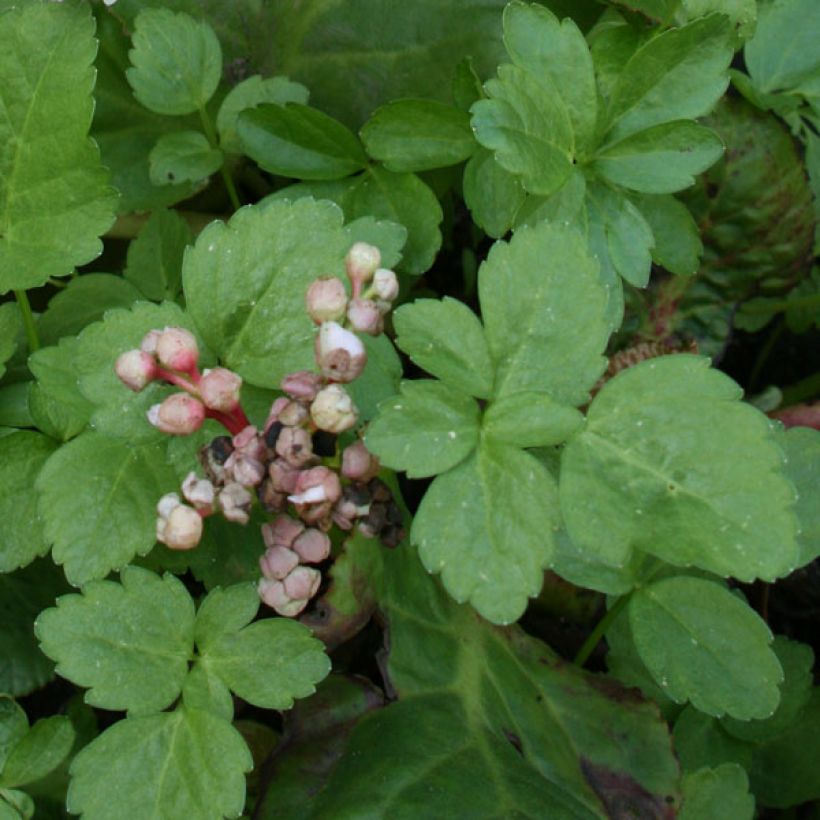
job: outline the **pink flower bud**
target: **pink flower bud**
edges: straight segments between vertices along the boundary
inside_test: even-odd
[[[282,546],[277,546],[267,549],[265,553],[259,560],[260,569],[265,578],[276,580],[282,580],[287,577],[289,573],[297,567],[299,563],[299,557],[294,551]]]
[[[239,375],[225,368],[218,367],[204,372],[199,385],[199,392],[203,402],[209,409],[225,413],[230,413],[239,405],[242,380]]]
[[[327,467],[320,466],[301,472],[296,483],[295,492],[288,500],[295,504],[316,504],[324,502],[335,503],[341,495],[341,486],[338,475]]]
[[[143,338],[141,342],[140,348],[142,351],[152,355],[156,354],[158,341],[163,331],[155,329],[148,332]]]
[[[205,419],[205,407],[200,401],[185,393],[176,393],[166,398],[161,404],[153,405],[147,412],[148,421],[162,432],[174,435],[187,435],[193,433],[201,427]]]
[[[186,372],[190,372],[196,367],[199,357],[197,342],[193,334],[183,328],[173,327],[166,327],[159,336],[156,343],[156,354],[161,364],[173,370]]]
[[[331,547],[331,541],[327,534],[316,529],[310,528],[301,533],[294,541],[292,547],[293,550],[304,563],[319,563],[323,561],[330,555]]]
[[[258,592],[261,599],[264,603],[272,608],[279,614],[285,617],[296,617],[306,606],[309,600],[293,600],[286,594],[283,582],[265,578],[261,578],[258,584]]]
[[[344,285],[341,280],[335,277],[323,277],[312,282],[307,291],[306,296],[307,311],[313,321],[317,324],[340,319],[344,317],[347,305],[347,294]]]
[[[378,248],[365,242],[356,242],[349,250],[345,258],[346,272],[354,288],[354,295],[358,295],[361,285],[371,280],[381,261],[381,256]]]
[[[235,482],[231,482],[224,487],[219,494],[218,499],[219,505],[225,518],[230,521],[243,524],[247,523],[249,519],[249,513],[252,501],[252,497],[249,491],[243,486]]]
[[[268,416],[263,429],[266,434],[270,426],[278,421],[279,414],[284,407],[288,406],[290,400],[284,397],[280,397],[275,399],[270,408]]]
[[[188,550],[197,546],[201,538],[203,529],[202,517],[191,507],[181,504],[173,509],[168,516],[160,540],[170,548],[176,550]]]
[[[215,493],[213,484],[208,479],[199,479],[194,472],[190,472],[186,477],[182,485],[182,492],[187,501],[198,508],[207,508],[212,506],[214,502]]]
[[[297,480],[300,473],[300,469],[288,463],[285,459],[277,458],[268,466],[268,473],[270,477],[274,488],[277,492],[289,494],[294,492]]]
[[[309,414],[307,409],[304,404],[296,401],[292,401],[285,405],[279,414],[279,421],[286,426],[298,426],[308,419]]]
[[[231,438],[231,442],[235,453],[258,460],[264,460],[266,456],[266,449],[264,443],[259,435],[256,427],[252,425],[248,425],[240,432]]]
[[[116,361],[115,370],[117,375],[124,385],[135,392],[139,392],[156,377],[156,360],[149,354],[140,350],[130,350],[120,355]]]
[[[320,391],[311,405],[310,411],[312,420],[319,429],[334,433],[340,433],[353,427],[358,419],[358,411],[343,386],[336,384],[331,384]]]
[[[366,482],[375,477],[378,473],[380,466],[378,459],[369,452],[363,441],[358,440],[343,450],[341,471],[343,476],[354,481]]]
[[[281,431],[277,439],[275,447],[276,453],[294,467],[302,467],[313,461],[312,441],[310,433],[303,428],[285,427]]]
[[[315,342],[315,354],[316,360],[324,376],[336,382],[351,382],[361,374],[366,364],[367,358],[366,351],[362,342],[356,335],[335,322],[325,322],[321,327]]]
[[[263,463],[254,458],[234,452],[225,463],[226,474],[239,484],[246,487],[254,487],[260,484],[264,478],[266,473],[265,467]]]
[[[283,581],[285,593],[292,599],[297,599],[308,600],[314,596],[318,590],[321,582],[321,573],[317,570],[312,568],[301,566],[297,566]]]
[[[372,292],[381,300],[388,302],[392,302],[397,296],[399,292],[399,283],[396,275],[391,269],[379,268],[374,274],[372,286]]]
[[[305,527],[301,522],[287,515],[279,515],[271,522],[265,524],[261,527],[264,542],[268,548],[278,546],[291,547],[296,538],[304,531]]]
[[[356,298],[350,301],[347,313],[348,320],[355,331],[377,336],[383,331],[383,317],[376,303],[372,300]]]
[[[315,396],[322,384],[322,380],[319,374],[313,373],[309,371],[298,371],[293,373],[286,375],[281,382],[281,389],[295,399],[303,399],[311,401]]]

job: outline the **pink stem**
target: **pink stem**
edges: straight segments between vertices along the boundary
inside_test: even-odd
[[[223,425],[232,435],[236,435],[244,429],[248,424],[247,419],[243,412],[240,419],[234,414],[229,414],[206,408],[206,417],[211,418]]]
[[[158,366],[156,369],[156,376],[171,384],[180,387],[189,393],[196,394],[197,390],[196,386],[183,377],[173,372]]]

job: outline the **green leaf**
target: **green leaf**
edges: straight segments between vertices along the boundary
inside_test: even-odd
[[[38,721],[14,747],[6,760],[0,779],[0,784],[4,787],[18,787],[32,783],[46,776],[61,764],[71,751],[75,738],[75,733],[70,719],[65,716],[53,716]]]
[[[23,709],[9,696],[5,694],[0,694],[0,773],[4,767],[7,759],[14,748],[26,734],[29,730],[28,719]]]
[[[611,142],[660,124],[682,119],[693,119],[707,114],[725,91],[728,83],[727,70],[732,58],[731,29],[725,16],[715,14],[660,34],[641,46],[628,61],[612,91],[602,130]]]
[[[804,566],[820,556],[820,510],[818,466],[820,462],[820,432],[809,428],[796,427],[779,434],[778,440],[785,453],[786,460],[784,471],[797,490],[797,503],[795,509],[800,525],[797,541],[799,549],[798,566]]]
[[[533,392],[523,392],[506,396],[490,404],[482,419],[482,433],[496,442],[527,448],[561,444],[581,427],[584,419],[578,410],[555,402],[549,395]]]
[[[126,75],[136,97],[146,108],[159,114],[176,115],[192,113],[203,108],[216,91],[222,72],[222,57],[219,42],[213,30],[206,22],[197,20],[182,12],[175,13],[167,9],[148,8],[140,12],[136,19],[132,40],[133,47],[129,54],[132,67],[127,70]]]
[[[381,260],[381,267],[393,269],[399,264],[402,257],[402,250],[407,240],[407,229],[401,224],[387,220],[378,220],[371,216],[363,216],[345,225],[345,232],[349,239],[350,245],[358,241],[363,241],[376,246],[380,250]]]
[[[13,302],[6,302],[0,306],[0,379],[6,373],[6,363],[14,354],[17,348],[17,340],[22,328],[22,320],[17,304]]]
[[[388,170],[396,172],[411,172],[428,170],[457,164],[469,158],[476,146],[470,126],[468,114],[454,107],[430,100],[405,99],[391,102],[377,110],[360,131],[361,138],[369,155],[383,163]]]
[[[661,124],[633,134],[617,142],[608,144],[597,152],[592,166],[599,175],[610,182],[641,193],[657,194],[672,193],[694,184],[694,177],[715,163],[723,154],[723,143],[714,131],[690,121],[680,120]]]
[[[483,441],[475,454],[455,468],[437,477],[425,495],[413,522],[411,537],[428,572],[441,573],[444,586],[458,602],[469,601],[482,616],[495,623],[509,624],[523,614],[528,598],[537,595],[542,585],[543,571],[550,559],[553,547],[553,532],[557,519],[557,498],[554,479],[536,458],[515,448]]]
[[[684,776],[682,783],[683,803],[679,816],[680,820],[722,820],[729,817],[738,820],[753,820],[755,805],[754,797],[748,793],[749,784],[747,775],[743,768],[735,763],[726,763],[714,769],[705,768]]]
[[[516,229],[524,225],[534,226],[544,220],[561,223],[573,223],[578,230],[583,230],[587,220],[584,208],[587,184],[584,174],[576,167],[558,191],[546,197],[528,195],[515,214],[513,226]]]
[[[463,196],[474,222],[493,238],[500,238],[509,231],[514,223],[516,215],[526,199],[526,194],[518,178],[504,169],[495,159],[492,153],[481,147],[470,159],[465,168],[463,180]]]
[[[479,424],[479,409],[474,400],[441,382],[431,380],[403,381],[400,394],[384,401],[380,406],[377,418],[369,425],[366,437],[367,446],[386,466],[406,472],[410,478],[430,476],[446,471],[463,461],[472,451],[478,442]]]
[[[330,180],[341,179],[365,167],[367,159],[357,137],[343,125],[317,109],[296,103],[284,105],[264,104],[238,114],[237,129],[244,153],[259,164],[264,170],[277,175],[309,180]]]
[[[27,428],[35,426],[28,408],[28,398],[33,382],[28,381],[15,382],[0,386],[0,426],[11,428]]]
[[[37,325],[38,334],[43,345],[56,344],[60,338],[77,334],[88,325],[102,319],[105,312],[113,308],[128,308],[140,298],[140,293],[132,284],[121,277],[103,273],[88,273],[70,280],[66,288],[60,291],[50,300],[46,309],[39,317]]]
[[[186,253],[183,266],[183,282],[189,313],[208,345],[219,352],[223,364],[237,371],[247,382],[262,387],[277,388],[282,377],[289,372],[313,367],[312,345],[314,328],[304,309],[304,295],[311,281],[318,275],[343,275],[345,255],[349,247],[347,235],[342,227],[342,213],[335,205],[306,198],[295,202],[281,201],[241,209],[225,224],[215,221],[200,234],[194,246]]]
[[[770,647],[772,635],[765,623],[748,605],[718,584],[699,578],[680,576],[661,580],[636,590],[629,602],[629,619],[634,641],[641,658],[667,695],[679,703],[688,700],[700,711],[719,717],[727,713],[739,719],[766,718],[774,712],[779,702],[778,685],[783,681],[783,672],[777,657]]]
[[[228,153],[238,154],[242,152],[242,144],[237,131],[237,120],[241,112],[264,103],[277,104],[281,106],[291,103],[308,104],[309,90],[300,83],[294,82],[283,76],[263,78],[259,75],[253,75],[234,86],[222,101],[217,115],[216,124],[222,150]]]
[[[797,558],[793,489],[781,472],[781,455],[766,416],[740,400],[741,389],[725,375],[709,368],[708,359],[682,354],[645,361],[618,374],[602,388],[589,408],[586,427],[563,451],[561,463],[561,508],[571,539],[612,566],[622,565],[634,547],[678,566],[692,566],[745,581],[761,578],[771,580],[792,570]]]
[[[37,432],[21,431],[16,434],[0,438],[0,518],[4,523],[0,537],[0,572],[8,572],[26,565],[49,550],[49,545],[44,536],[42,521],[37,513],[34,486],[37,477],[46,461],[56,448],[56,443]]]
[[[201,664],[196,664],[191,670],[185,680],[183,687],[183,704],[190,709],[202,709],[231,722],[234,716],[234,708],[233,697],[229,689],[221,679],[212,674]]]
[[[563,101],[572,126],[576,151],[587,146],[593,138],[597,114],[597,92],[591,56],[583,34],[572,19],[566,18],[561,21],[548,9],[538,5],[515,2],[505,8],[503,20],[505,46],[513,62],[538,78],[548,76]]]
[[[226,588],[217,587],[211,590],[198,607],[196,618],[194,637],[199,650],[207,652],[211,643],[225,635],[233,635],[252,622],[257,613],[260,605],[260,599],[254,584],[249,583],[231,585]]]
[[[62,447],[50,457],[37,478],[38,502],[47,539],[53,543],[53,560],[63,566],[68,580],[75,585],[81,585],[93,579],[102,577],[126,564],[137,554],[145,555],[155,543],[155,505],[163,493],[170,491],[178,484],[174,471],[166,464],[165,443],[136,444],[88,431]]]
[[[675,14],[681,5],[682,0],[610,0],[621,6],[625,6],[630,10],[636,11],[647,17],[652,21],[656,23],[661,23],[670,24],[674,19]]]
[[[542,223],[536,227],[519,229],[509,243],[496,242],[479,271],[479,290],[486,336],[496,368],[494,397],[528,390],[546,392],[559,403],[576,405],[586,402],[590,388],[604,369],[606,362],[602,355],[610,334],[604,316],[606,293],[598,277],[596,263],[587,252],[581,235],[563,226]]]
[[[572,171],[573,139],[572,128],[567,110],[557,90],[548,75],[535,77],[525,70],[512,65],[501,65],[498,70],[498,78],[489,80],[484,86],[489,99],[477,101],[472,108],[472,126],[479,143],[495,153],[496,160],[508,171],[521,177],[522,186],[530,193],[548,195],[559,189]]]
[[[376,416],[378,405],[383,401],[398,393],[403,371],[400,358],[388,336],[384,334],[376,337],[360,336],[367,353],[367,362],[364,372],[346,388],[359,411],[359,418],[367,422]]]
[[[245,799],[245,773],[253,767],[251,755],[240,734],[225,720],[207,711],[182,706],[173,712],[123,720],[116,723],[83,749],[72,762],[67,807],[71,813],[82,814],[86,820],[100,820],[111,816],[112,805],[116,807],[117,814],[138,820],[168,820],[183,816],[212,820],[237,816],[242,812]]]
[[[478,318],[465,304],[446,296],[443,300],[422,299],[403,306],[394,313],[394,324],[397,335],[396,344],[420,367],[443,381],[452,388],[480,398],[488,398],[492,392],[493,380],[493,369],[482,325]]]
[[[219,170],[222,165],[224,157],[220,150],[212,148],[206,137],[199,131],[182,131],[162,135],[149,155],[149,173],[151,181],[155,186],[179,182],[198,182]]]
[[[180,693],[192,654],[194,631],[194,609],[193,602],[181,582],[170,574],[162,578],[140,568],[128,567],[121,572],[121,582],[93,581],[84,586],[83,594],[59,597],[56,607],[45,611],[37,619],[35,630],[44,652],[56,662],[58,674],[87,689],[86,702],[99,708],[128,711],[136,715],[159,711],[170,705]]]
[[[630,198],[652,230],[654,245],[651,250],[653,262],[663,267],[674,274],[688,276],[697,273],[703,248],[698,227],[686,206],[672,196],[637,195]]]
[[[153,211],[138,235],[129,245],[123,277],[141,290],[145,297],[153,301],[172,300],[177,296],[181,287],[182,262],[185,249],[193,240],[192,232],[185,220],[175,210],[160,209]]]
[[[6,11],[0,19],[0,102],[6,113],[0,126],[0,143],[7,146],[0,163],[0,292],[42,286],[50,277],[68,275],[74,268],[99,256],[103,246],[98,237],[110,227],[114,218],[115,192],[107,186],[107,174],[100,161],[98,150],[87,134],[93,110],[94,58],[96,51],[91,14],[87,5],[35,3]]]
[[[0,789],[0,820],[30,820],[34,815],[35,808],[34,803],[30,796],[24,792],[18,790]]]

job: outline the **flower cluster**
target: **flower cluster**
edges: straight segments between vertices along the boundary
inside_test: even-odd
[[[380,538],[386,546],[396,546],[403,537],[402,516],[389,488],[378,478],[379,462],[356,437],[338,455],[338,436],[353,430],[359,421],[358,411],[345,386],[362,374],[367,361],[366,350],[356,333],[381,334],[385,317],[399,291],[395,272],[380,267],[379,249],[362,242],[354,244],[344,259],[352,296],[338,277],[322,277],[311,283],[306,295],[307,312],[318,327],[314,349],[318,372],[298,371],[285,376],[280,385],[285,395],[275,400],[261,429],[251,425],[240,404],[241,377],[224,367],[198,372],[199,353],[195,337],[180,327],[148,332],[139,349],[126,352],[117,359],[116,372],[126,386],[138,392],[157,379],[183,389],[148,410],[148,421],[163,432],[182,436],[197,431],[208,417],[220,422],[231,435],[218,436],[200,450],[199,458],[205,477],[190,472],[178,493],[165,494],[157,505],[157,539],[172,549],[189,550],[200,542],[205,517],[219,513],[232,522],[247,524],[255,501],[275,518],[261,528],[267,550],[260,559],[259,597],[282,615],[292,617],[300,613],[319,589],[322,574],[313,566],[330,558],[332,526],[348,532],[356,526],[365,537]]]

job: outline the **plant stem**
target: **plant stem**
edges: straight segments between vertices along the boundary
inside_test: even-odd
[[[242,206],[234,182],[223,161],[220,167],[220,173],[224,182],[230,200],[234,210],[238,210]],[[212,148],[217,149],[219,145],[216,133],[210,118],[204,106],[200,106],[199,111],[200,119],[206,136]]]
[[[785,325],[781,317],[777,322],[771,331],[764,345],[761,349],[755,361],[748,380],[748,390],[752,391],[756,385],[759,377],[774,347],[785,329]]]
[[[616,618],[627,604],[631,596],[631,592],[619,597],[600,620],[588,637],[578,652],[573,660],[574,665],[582,668],[603,636]]]
[[[28,342],[29,352],[36,352],[40,347],[40,343],[36,328],[35,322],[27,294],[25,290],[15,290],[14,293],[19,306],[23,321],[26,337]]]

